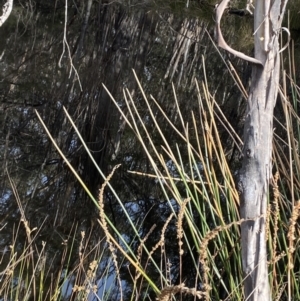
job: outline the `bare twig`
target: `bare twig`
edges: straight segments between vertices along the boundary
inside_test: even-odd
[[[226,50],[236,56],[243,59],[256,64],[262,65],[264,64],[260,61],[252,57],[248,56],[241,52],[235,50],[230,47],[225,41],[222,34],[220,26],[221,19],[225,9],[227,8],[228,2],[231,0],[223,0],[218,6],[216,10],[216,33],[218,46]]]

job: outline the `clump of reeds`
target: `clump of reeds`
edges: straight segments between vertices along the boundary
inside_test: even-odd
[[[214,97],[210,94],[207,82],[200,83],[195,82],[198,100],[198,112],[191,112],[191,116],[183,116],[174,86],[174,100],[179,123],[170,119],[159,103],[153,96],[147,97],[140,83],[136,77],[143,100],[139,99],[147,109],[153,126],[150,131],[144,123],[136,104],[129,91],[124,90],[124,99],[129,114],[120,113],[140,143],[151,165],[152,173],[147,173],[143,170],[134,171],[135,176],[152,177],[156,179],[172,213],[165,219],[160,236],[153,245],[147,246],[149,239],[157,229],[152,228],[142,238],[138,230],[139,225],[133,224],[127,211],[110,182],[116,167],[108,177],[99,170],[104,180],[97,199],[92,195],[53,140],[55,146],[91,198],[95,205],[95,210],[99,210],[99,223],[103,230],[108,248],[108,252],[99,256],[99,249],[93,254],[87,254],[88,240],[85,233],[81,233],[81,240],[78,265],[68,271],[64,277],[64,283],[74,275],[78,275],[73,285],[73,293],[85,298],[92,294],[97,294],[97,267],[103,258],[110,257],[114,267],[114,277],[117,281],[119,293],[114,296],[123,299],[121,267],[127,265],[133,283],[126,283],[132,289],[130,299],[147,300],[149,291],[154,292],[159,300],[169,300],[178,295],[181,300],[188,294],[196,298],[210,300],[217,297],[221,286],[226,291],[231,300],[239,300],[243,299],[241,260],[239,241],[240,237],[239,226],[242,221],[239,217],[239,199],[231,169],[227,161],[227,153],[219,135],[219,127],[226,128],[233,142],[240,147],[241,140],[231,127]],[[274,148],[274,163],[273,198],[266,217],[267,224],[266,239],[270,240],[269,249],[272,256],[269,261],[272,292],[276,299],[294,296],[295,301],[299,296],[299,276],[297,272],[300,262],[297,220],[299,216],[300,202],[295,201],[300,190],[299,178],[300,162],[296,145],[300,127],[299,119],[296,113],[297,100],[289,103],[285,83],[281,93],[282,106],[286,122],[286,126],[279,122],[283,135],[275,133]],[[43,288],[43,276],[39,284],[35,273],[27,277],[25,265],[31,265],[31,270],[36,272],[40,269],[45,276],[46,267],[44,250],[40,251],[38,257],[32,256],[32,248],[37,237],[33,235],[39,229],[31,229],[24,214],[21,221],[27,236],[27,243],[22,254],[18,255],[12,243],[11,250],[11,260],[5,269],[0,294],[11,300],[25,299],[33,292],[37,297],[37,287]],[[116,199],[135,235],[138,245],[135,250],[124,238],[121,229],[117,229],[108,217],[105,211],[104,189],[109,189]],[[179,284],[173,282],[173,272],[166,233],[171,229],[176,230],[177,238],[179,265],[176,272],[179,276]],[[194,279],[187,284],[183,274],[184,254],[189,254],[193,261]],[[46,295],[52,300],[58,300],[61,296],[63,268],[58,273],[54,286]],[[300,89],[292,78],[288,78],[294,97],[298,99]],[[65,112],[94,164],[93,158],[70,116]],[[170,142],[165,131],[167,124],[176,135],[175,144]],[[21,282],[17,288],[11,289],[14,277],[27,278],[27,283]],[[176,171],[175,177],[170,171],[166,162],[171,160]],[[152,138],[154,130],[162,142],[158,147]],[[150,265],[156,272],[156,279],[151,278]],[[22,272],[16,277],[16,271],[19,265]],[[177,206],[168,201],[173,199]],[[112,101],[118,105],[111,94]],[[176,229],[171,225],[174,220]],[[161,119],[155,118],[160,113]],[[164,121],[163,127],[159,121]],[[108,300],[112,296],[107,294]]]

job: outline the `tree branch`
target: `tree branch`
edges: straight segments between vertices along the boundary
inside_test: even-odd
[[[250,62],[264,66],[262,62],[252,57],[248,56],[241,52],[235,50],[230,47],[225,41],[222,34],[220,26],[221,19],[223,15],[224,11],[227,7],[227,5],[230,0],[223,0],[218,6],[216,10],[216,30],[217,40],[218,46],[226,50],[236,56]]]
[[[1,17],[0,18],[0,27],[2,26],[7,19],[11,13],[13,5],[13,0],[7,0],[7,1],[3,6],[3,10],[2,8],[3,13]]]

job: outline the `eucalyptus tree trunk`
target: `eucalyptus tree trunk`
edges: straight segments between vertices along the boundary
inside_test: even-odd
[[[242,260],[243,271],[245,276],[244,287],[245,300],[254,301],[271,301],[270,287],[268,278],[267,255],[265,229],[268,187],[272,174],[272,150],[273,128],[273,112],[278,92],[280,65],[278,36],[281,30],[281,25],[286,5],[288,0],[256,0],[254,15],[254,26],[255,58],[250,58],[238,52],[234,53],[224,40],[220,31],[220,18],[229,1],[223,0],[217,9],[217,23],[218,45],[240,57],[252,62],[252,81],[248,100],[244,130],[243,162],[238,185],[241,197],[240,211],[241,218],[245,219],[241,226]]]

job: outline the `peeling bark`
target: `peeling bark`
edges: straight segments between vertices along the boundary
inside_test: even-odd
[[[287,0],[265,0],[257,1],[254,13],[255,53],[255,58],[244,58],[253,63],[252,70],[252,81],[248,100],[246,118],[244,128],[244,138],[243,161],[238,187],[241,195],[241,201],[240,208],[241,218],[245,219],[241,226],[242,262],[245,279],[244,284],[245,301],[272,301],[268,277],[267,258],[267,248],[265,234],[265,227],[268,189],[272,173],[272,150],[273,128],[273,112],[278,92],[280,66],[278,38]],[[219,46],[236,55],[223,39],[220,28],[220,18],[229,1],[223,0],[217,10],[217,30]],[[242,59],[244,55],[238,55]]]
[[[279,57],[277,53],[272,57],[273,51],[269,53],[268,58],[264,67],[253,66],[252,79],[253,80],[248,102],[247,114],[244,129],[244,133],[243,166],[240,172],[241,202],[241,218],[248,219],[241,226],[242,248],[242,256],[243,270],[245,274],[245,294],[246,300],[271,300],[268,278],[267,261],[267,255],[265,235],[265,224],[269,181],[272,175],[272,161],[273,109],[276,101],[279,73]]]
[[[245,279],[244,286],[245,300],[254,301],[261,301],[272,300],[268,278],[267,257],[267,248],[265,234],[265,227],[268,189],[272,173],[272,150],[273,128],[273,112],[278,92],[280,65],[278,36],[287,0],[283,1],[277,0],[256,1],[256,6],[254,14],[255,48],[255,58],[263,63],[263,66],[253,65],[252,72],[252,82],[249,95],[244,132],[243,164],[240,172],[241,202],[241,217],[247,220],[241,224],[242,254],[242,262]]]

